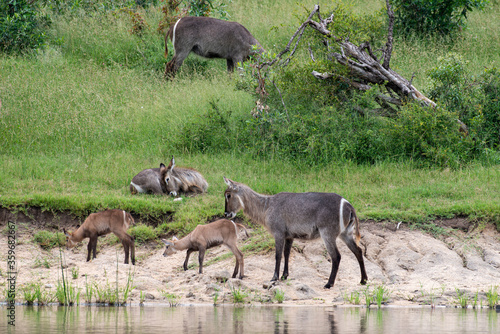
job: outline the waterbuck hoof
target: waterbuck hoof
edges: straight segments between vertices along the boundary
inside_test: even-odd
[[[328,282],[324,287],[325,289],[329,289],[333,286],[332,285],[331,286]]]
[[[367,283],[367,279],[362,279],[360,283],[362,285],[366,285]]]

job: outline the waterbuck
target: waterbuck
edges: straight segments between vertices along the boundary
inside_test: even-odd
[[[165,57],[168,57],[168,51],[167,42],[169,37],[174,48],[174,55],[171,61],[166,64],[165,77],[174,76],[190,52],[206,58],[221,58],[227,60],[227,71],[232,72],[237,63],[247,60],[249,56],[263,51],[260,44],[245,27],[236,22],[231,22],[208,17],[183,17],[170,27],[165,38]],[[255,45],[259,48],[254,51],[251,47]]]
[[[63,231],[66,236],[67,242],[66,247],[69,249],[73,247],[84,239],[89,237],[87,263],[91,258],[91,251],[93,251],[93,258],[96,259],[96,252],[97,240],[99,236],[105,235],[111,232],[115,234],[121,241],[123,245],[125,254],[125,264],[129,264],[129,248],[131,252],[130,257],[133,265],[135,265],[135,251],[134,238],[126,233],[130,225],[134,224],[134,220],[130,213],[117,209],[114,209],[90,214],[81,226],[77,230],[72,233],[63,229]]]
[[[179,194],[184,194],[188,196],[200,194],[206,192],[209,184],[197,170],[190,168],[175,167],[175,160],[173,156],[168,167],[160,169],[161,179],[166,183],[166,193],[173,196],[177,196]]]
[[[236,265],[232,277],[235,278],[239,269],[240,274],[238,278],[242,279],[244,275],[244,264],[243,255],[237,247],[237,240],[239,232],[243,231],[248,238],[248,233],[243,225],[235,223],[226,219],[221,219],[206,225],[199,225],[189,234],[180,240],[175,237],[170,241],[163,239],[161,240],[167,245],[163,255],[166,257],[178,251],[187,250],[186,258],[183,265],[184,271],[188,270],[188,261],[190,256],[193,251],[199,251],[199,273],[202,274],[205,251],[210,248],[224,244],[232,251],[236,258]]]
[[[257,193],[247,186],[223,177],[228,187],[225,192],[225,216],[230,219],[234,217],[239,210],[243,210],[244,214],[255,222],[261,224],[275,237],[276,258],[275,269],[272,281],[278,280],[281,259],[283,252],[285,260],[282,279],[286,279],[288,275],[288,262],[291,249],[294,238],[310,240],[321,237],[332,260],[332,271],[325,288],[331,288],[334,284],[341,257],[336,244],[336,239],[340,236],[357,258],[361,271],[361,284],[366,284],[367,278],[361,249],[358,244],[360,239],[359,226],[359,220],[352,205],[340,195],[333,193],[279,193],[275,195],[265,195]]]
[[[132,194],[143,193],[151,193],[159,195],[166,193],[167,187],[164,180],[161,176],[161,171],[166,169],[165,164],[161,163],[159,168],[152,168],[143,170],[133,177],[129,187]]]

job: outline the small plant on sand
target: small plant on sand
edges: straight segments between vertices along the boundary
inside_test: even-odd
[[[248,296],[248,294],[243,291],[240,289],[239,289],[232,287],[231,290],[231,292],[234,304],[235,303],[244,303],[246,299]]]
[[[489,290],[486,292],[486,296],[489,308],[495,308],[495,307],[498,303],[499,299],[498,288],[498,286],[491,286]]]
[[[349,296],[349,294],[347,292],[343,293],[343,300],[351,304],[358,305],[360,304],[360,297],[361,295],[359,291],[352,291]]]
[[[285,294],[283,290],[277,289],[274,292],[274,298],[279,304],[283,303],[285,296]]]
[[[79,270],[77,267],[73,267],[71,270],[71,274],[73,279],[77,279],[78,278]]]

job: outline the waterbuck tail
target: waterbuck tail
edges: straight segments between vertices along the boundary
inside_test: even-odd
[[[359,223],[359,219],[355,212],[354,211],[355,223],[355,235],[356,239],[355,240],[357,245],[359,246],[360,239],[361,235],[360,237]]]

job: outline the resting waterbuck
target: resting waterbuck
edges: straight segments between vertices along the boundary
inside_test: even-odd
[[[168,167],[160,169],[162,179],[166,185],[166,190],[167,194],[174,196],[181,194],[188,196],[200,194],[206,192],[209,184],[197,170],[190,168],[175,167],[175,160],[173,156]]]
[[[133,265],[135,265],[135,251],[134,238],[127,233],[128,228],[134,223],[133,217],[128,213],[122,210],[115,209],[90,214],[81,226],[77,230],[72,233],[63,229],[67,242],[66,246],[68,249],[73,247],[84,239],[89,237],[87,263],[91,258],[91,250],[93,253],[93,258],[96,259],[96,249],[98,237],[112,232],[120,239],[123,245],[125,254],[125,264],[129,264],[129,250],[132,252],[130,257]]]
[[[236,22],[231,22],[208,17],[183,17],[170,27],[165,38],[165,57],[168,57],[168,51],[167,42],[170,37],[174,50],[174,55],[171,61],[166,64],[165,77],[174,76],[190,52],[206,58],[221,58],[227,60],[227,70],[232,72],[237,63],[247,60],[249,56],[263,51],[260,44],[245,27]],[[252,45],[256,45],[258,49],[254,50]]]
[[[161,163],[159,168],[152,168],[143,170],[133,177],[129,187],[132,194],[141,193],[151,193],[160,195],[167,192],[167,188],[164,180],[161,176],[161,171],[166,169],[165,164]]]
[[[331,288],[334,284],[341,257],[336,244],[336,239],[340,236],[357,258],[361,271],[361,284],[365,284],[367,280],[362,251],[358,244],[360,238],[358,218],[352,205],[340,195],[333,193],[279,193],[275,195],[263,195],[256,192],[244,184],[232,181],[224,177],[224,181],[228,186],[225,192],[225,216],[230,219],[234,217],[238,211],[243,210],[244,214],[256,223],[263,225],[275,238],[276,256],[275,270],[272,281],[278,280],[281,258],[284,251],[284,269],[282,279],[286,279],[288,275],[288,261],[294,238],[310,240],[321,237],[332,260],[332,270],[325,288]]]
[[[184,271],[188,270],[188,261],[190,256],[193,251],[199,251],[199,273],[203,273],[203,263],[205,251],[210,248],[224,244],[232,251],[236,258],[236,265],[232,277],[235,278],[239,269],[240,274],[238,278],[242,279],[244,275],[244,264],[243,255],[237,247],[237,240],[239,232],[243,231],[248,238],[248,233],[243,225],[235,223],[226,219],[221,219],[206,225],[199,225],[189,234],[180,240],[175,237],[170,241],[163,239],[161,240],[167,245],[163,255],[166,257],[178,251],[187,250],[186,258],[183,265]]]

